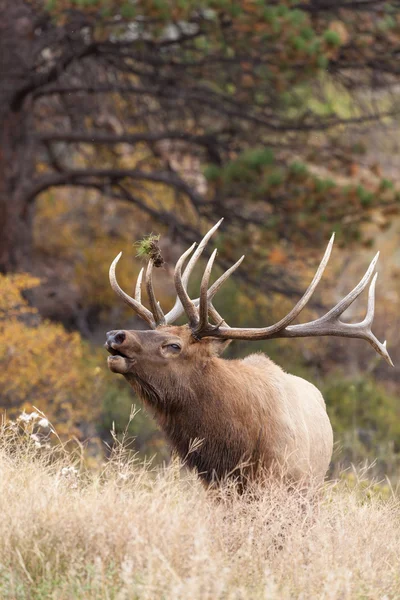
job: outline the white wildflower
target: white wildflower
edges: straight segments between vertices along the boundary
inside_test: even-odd
[[[68,485],[70,489],[78,489],[79,473],[78,469],[72,466],[68,466],[70,467],[63,467],[61,470],[61,476],[65,478]]]
[[[63,467],[61,470],[61,475],[65,477],[76,476],[78,475],[78,469],[72,466],[68,466],[70,467]]]
[[[18,421],[26,422],[27,423],[31,421],[33,421],[39,418],[40,416],[37,412],[27,413],[26,414],[25,411],[18,417]]]
[[[39,426],[43,428],[47,428],[49,427],[49,423],[48,419],[42,417],[38,423]]]
[[[16,420],[24,422],[29,422],[31,419],[31,415],[24,412],[18,417],[18,419]]]
[[[39,441],[35,441],[35,447],[37,448],[41,448],[42,446],[42,445]]]
[[[37,443],[40,443],[40,437],[36,434],[31,434],[31,439]]]

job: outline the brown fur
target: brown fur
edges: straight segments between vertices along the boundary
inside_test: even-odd
[[[313,385],[302,379],[286,373],[263,354],[253,354],[242,360],[225,360],[218,357],[227,344],[216,339],[208,338],[197,341],[192,337],[189,326],[162,326],[153,331],[135,331],[109,332],[106,346],[111,353],[122,353],[108,358],[109,369],[125,377],[152,412],[174,448],[190,467],[195,468],[207,484],[231,476],[243,480],[256,478],[260,471],[273,473],[282,472],[289,478],[296,481],[312,478],[322,480],[328,468],[332,451],[332,431],[321,394]],[[193,451],[189,452],[194,439],[203,441]],[[119,332],[126,338],[121,342],[112,342]],[[169,345],[174,343],[181,345],[180,352]]]

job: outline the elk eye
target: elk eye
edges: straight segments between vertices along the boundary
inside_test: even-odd
[[[167,348],[168,347],[169,347],[173,349],[174,350],[178,351],[182,348],[177,344],[173,343],[172,344],[168,344]]]

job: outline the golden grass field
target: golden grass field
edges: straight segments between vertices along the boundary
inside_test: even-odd
[[[374,486],[350,475],[307,493],[287,489],[283,484],[275,482],[241,496],[227,485],[218,492],[207,493],[194,475],[187,473],[177,461],[158,471],[138,462],[120,444],[98,471],[86,471],[70,453],[43,448],[26,430],[3,424],[0,435],[0,599],[44,599],[209,600],[308,599],[391,599],[400,598],[400,500],[389,486]]]

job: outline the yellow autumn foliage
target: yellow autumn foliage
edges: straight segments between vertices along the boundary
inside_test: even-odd
[[[6,277],[0,274],[0,322],[11,318],[12,317],[21,316],[24,314],[33,314],[35,313],[34,309],[30,308],[27,301],[22,295],[22,291],[30,289],[37,286],[40,283],[38,279],[27,274],[16,274]]]
[[[23,291],[37,285],[40,281],[27,275],[0,276],[0,409],[5,410],[10,418],[36,405],[56,426],[62,438],[73,435],[82,439],[94,434],[94,424],[100,412],[100,403],[97,399],[101,378],[101,369],[96,363],[96,356],[84,343],[78,333],[69,333],[61,325],[41,320],[35,309],[31,308],[22,295]]]
[[[42,256],[44,262],[51,261],[52,269],[56,260],[66,282],[66,292],[72,288],[78,290],[80,305],[85,308],[93,307],[106,312],[115,305],[128,318],[133,312],[117,299],[110,286],[108,272],[111,263],[119,252],[124,252],[118,270],[118,280],[122,288],[132,294],[140,269],[147,263],[136,256],[137,250],[133,244],[145,235],[152,232],[154,224],[151,220],[141,215],[133,205],[107,203],[96,193],[83,195],[78,192],[73,196],[59,191],[56,202],[53,193],[43,194],[37,202],[34,229],[35,250]],[[163,307],[173,304],[174,298],[170,276],[166,269],[158,269],[157,274],[157,296]]]

